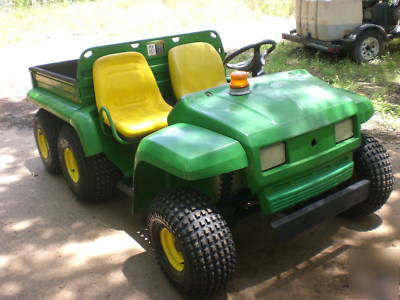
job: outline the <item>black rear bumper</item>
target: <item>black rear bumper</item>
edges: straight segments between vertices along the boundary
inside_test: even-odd
[[[306,46],[318,49],[318,50],[325,51],[331,53],[338,53],[344,48],[343,45],[330,42],[326,42],[309,38],[304,37],[299,35],[295,33],[295,29],[289,33],[283,33],[282,36],[283,39],[288,40],[294,42],[300,43]]]
[[[370,183],[369,180],[361,180],[339,191],[329,195],[310,204],[271,223],[272,228],[277,242],[279,243],[283,242],[296,235],[345,211],[359,203],[365,201],[368,196]]]

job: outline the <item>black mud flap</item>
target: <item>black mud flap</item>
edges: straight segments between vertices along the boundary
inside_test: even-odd
[[[361,180],[339,191],[329,195],[279,219],[270,223],[277,243],[282,243],[286,241],[290,238],[312,227],[338,215],[357,204],[366,200],[368,196],[370,183],[369,180]]]

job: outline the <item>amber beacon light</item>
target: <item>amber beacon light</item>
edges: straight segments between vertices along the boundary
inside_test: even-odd
[[[230,94],[236,96],[249,94],[250,92],[248,78],[249,74],[247,72],[241,71],[236,71],[231,74],[230,79],[231,77],[230,86]]]

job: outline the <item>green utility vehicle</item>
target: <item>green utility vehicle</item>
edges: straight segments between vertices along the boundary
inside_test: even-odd
[[[78,60],[55,63],[30,68],[33,86],[27,98],[40,108],[35,117],[34,133],[41,158],[47,170],[54,173],[62,171],[71,190],[81,200],[93,203],[111,199],[117,187],[132,196],[132,213],[147,216],[147,225],[157,261],[169,280],[185,293],[211,293],[222,287],[233,275],[236,263],[235,246],[229,226],[240,216],[255,210],[267,216],[265,226],[270,226],[279,242],[339,214],[359,216],[373,213],[387,201],[394,183],[390,159],[384,147],[374,138],[361,133],[360,126],[373,115],[373,107],[367,98],[329,85],[304,70],[297,70],[267,75],[262,71],[266,58],[274,49],[275,42],[268,40],[242,48],[226,57],[219,35],[212,30],[91,48],[84,51]],[[232,63],[233,59],[247,50],[254,52],[250,60]],[[227,78],[224,66],[238,70]],[[243,71],[251,72],[251,79]]]

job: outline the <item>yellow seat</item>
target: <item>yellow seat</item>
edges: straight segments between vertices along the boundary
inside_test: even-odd
[[[126,52],[103,56],[96,60],[93,66],[93,80],[97,106],[99,111],[103,106],[109,111],[114,124],[118,132],[127,138],[131,138],[147,134],[167,126],[167,117],[171,109],[169,105],[165,103],[157,84],[154,76],[145,58],[141,53],[135,52]],[[104,111],[103,116],[104,121],[108,126],[110,124]]]
[[[177,46],[168,51],[168,55],[169,71],[172,85],[176,98],[179,99],[188,94],[218,86],[226,83],[225,71],[221,57],[212,45],[202,42],[196,42]]]

